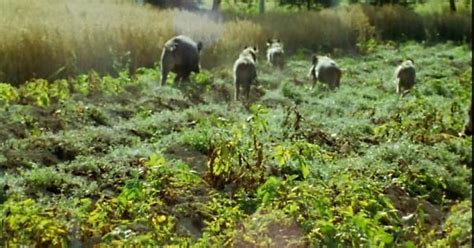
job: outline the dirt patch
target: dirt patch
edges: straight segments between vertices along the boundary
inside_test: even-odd
[[[286,107],[294,105],[292,104],[294,103],[290,100],[286,98],[270,98],[270,97],[262,100],[262,104],[269,108],[276,108],[279,106]]]
[[[235,247],[242,248],[267,247],[285,247],[304,248],[309,247],[309,244],[305,238],[304,231],[293,218],[284,216],[280,213],[267,213],[264,211],[259,211],[247,218],[242,224],[238,225],[238,233],[234,243]]]
[[[415,233],[414,227],[416,220],[421,217],[417,214],[420,207],[424,214],[423,217],[424,221],[423,228],[427,232],[434,230],[437,236],[442,234],[442,225],[446,218],[446,214],[440,210],[440,207],[436,206],[425,200],[419,199],[412,197],[403,189],[394,185],[392,185],[384,190],[385,195],[392,201],[393,205],[397,211],[404,227],[407,231],[406,236],[407,239],[418,243],[420,240],[419,234]]]
[[[207,165],[208,157],[200,152],[195,150],[192,148],[179,144],[175,144],[168,147],[168,149],[164,152],[166,159],[177,159],[181,160],[187,164],[191,166],[191,168],[197,172],[202,176],[207,172]]]
[[[164,110],[165,109],[173,111],[188,108],[191,104],[183,100],[173,99],[156,98],[150,99],[152,98],[145,98],[147,99],[138,102],[137,105],[144,109],[150,109],[156,111]]]
[[[335,146],[339,147],[339,140],[338,140],[330,135],[330,134],[323,131],[319,129],[313,129],[305,133],[305,136],[308,142],[314,144],[323,144],[331,147]]]
[[[31,106],[15,105],[0,114],[0,140],[4,140],[16,138],[25,138],[29,136],[32,130],[36,129],[43,131],[49,131],[55,133],[65,129],[65,124],[63,120],[55,115],[56,107],[52,106],[47,108],[43,108]]]
[[[210,99],[215,102],[229,102],[233,100],[234,98],[234,93],[233,88],[231,84],[220,83],[216,83],[211,85],[211,88],[207,93],[205,97],[206,99]]]
[[[25,124],[21,123],[5,123],[2,121],[0,121],[0,141],[17,138],[25,138],[30,135]]]
[[[46,135],[38,137],[34,137],[18,140],[11,140],[5,143],[0,149],[6,159],[0,166],[5,168],[26,167],[30,167],[32,162],[40,165],[49,166],[55,165],[62,162],[73,161],[78,155],[93,154],[106,154],[110,148],[117,144],[129,145],[134,143],[134,139],[125,133],[103,128],[99,128],[69,135]]]
[[[180,232],[186,233],[192,237],[196,240],[200,238],[202,236],[202,232],[205,226],[203,220],[200,216],[196,217],[197,216],[178,216],[177,221],[177,231]]]
[[[258,84],[253,85],[250,90],[249,98],[248,102],[251,103],[257,102],[258,101],[265,95],[265,91],[261,84],[260,84],[256,83]],[[243,97],[243,91],[241,88],[241,93]]]
[[[0,150],[4,155],[6,159],[0,166],[6,168],[29,167],[31,162],[48,166],[54,165],[62,162],[74,160],[79,153],[77,149],[65,143],[63,143],[57,140],[44,138],[36,138],[25,140],[26,146],[19,150],[17,146],[24,146],[15,142],[15,144],[11,143]]]
[[[445,218],[444,213],[436,206],[425,200],[419,199],[412,197],[403,189],[394,185],[392,185],[384,190],[385,195],[390,198],[394,206],[398,211],[400,217],[404,217],[417,212],[417,208],[421,207],[425,215],[425,223],[431,226],[437,226],[441,224]]]

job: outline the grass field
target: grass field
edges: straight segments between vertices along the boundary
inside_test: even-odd
[[[265,64],[262,54],[258,67],[260,84],[252,89],[250,105],[233,101],[232,63],[194,75],[191,84],[159,86],[159,72],[155,69],[140,69],[133,77],[123,70],[116,78],[91,73],[56,81],[34,80],[17,87],[0,84],[0,209],[0,239],[3,245],[71,246],[114,245],[220,247],[232,245],[238,247],[299,247],[396,246],[471,247],[472,165],[472,138],[459,136],[467,120],[467,108],[471,98],[472,56],[468,46],[445,43],[429,46],[412,42],[399,44],[390,42],[371,46],[367,55],[348,55],[342,52],[332,54],[343,70],[341,88],[332,92],[322,84],[311,90],[306,76],[310,63],[306,51],[296,51],[282,72]],[[392,74],[399,58],[414,57],[418,72],[418,80],[412,92],[401,98],[395,94]]]

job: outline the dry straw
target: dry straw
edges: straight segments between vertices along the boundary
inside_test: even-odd
[[[133,72],[138,67],[151,67],[159,63],[162,46],[166,40],[177,34],[186,34],[204,43],[202,62],[203,67],[229,66],[245,45],[256,45],[263,48],[267,39],[271,37],[277,37],[281,39],[290,53],[302,48],[318,52],[322,50],[329,51],[336,48],[344,50],[354,50],[361,44],[372,38],[387,39],[450,39],[457,40],[470,39],[471,31],[471,12],[464,12],[456,14],[437,13],[421,15],[400,7],[384,7],[380,9],[358,5],[314,12],[301,12],[297,14],[282,12],[271,12],[261,16],[249,16],[241,18],[227,14],[225,23],[209,13],[193,13],[175,10],[159,10],[155,8],[136,5],[126,0],[93,1],[89,0],[46,0],[42,1],[28,0],[0,0],[0,82],[20,83],[33,78],[44,78],[48,79],[63,78],[94,70],[102,74],[113,73],[127,67]]]

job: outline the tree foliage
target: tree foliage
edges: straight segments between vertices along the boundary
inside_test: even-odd
[[[140,0],[143,2],[163,8],[174,8],[193,9],[197,9],[198,5],[201,1],[197,0]]]

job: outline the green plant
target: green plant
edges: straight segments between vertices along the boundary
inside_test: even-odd
[[[50,98],[48,92],[48,81],[47,81],[43,79],[38,79],[40,80],[31,81],[21,86],[19,90],[21,95],[27,100],[25,101],[30,101],[35,104],[41,107],[49,106],[50,102]]]
[[[208,163],[209,171],[208,177],[212,185],[217,186],[227,183],[240,181],[245,187],[250,189],[255,188],[254,184],[259,184],[263,176],[261,169],[264,165],[263,163],[265,158],[264,146],[260,137],[265,134],[268,124],[264,117],[267,111],[263,106],[257,105],[253,105],[249,108],[253,115],[247,118],[248,125],[242,122],[231,125],[226,123],[218,132],[213,134],[213,140],[211,143],[211,151]]]
[[[472,230],[472,225],[470,225],[472,218],[472,214],[471,207],[472,203],[469,201],[463,201],[454,205],[451,210],[443,230],[443,232],[448,235],[444,238],[439,240],[434,241],[431,245],[434,247],[457,246],[470,246],[472,243],[472,237],[470,234]]]
[[[250,105],[232,101],[224,95],[232,93],[231,63],[194,75],[187,87],[159,86],[159,70],[142,68],[135,74],[126,70],[105,77],[100,73],[91,72],[65,80],[54,80],[67,74],[70,64],[47,80],[34,80],[17,88],[0,84],[8,96],[8,105],[0,114],[0,230],[0,239],[8,246],[143,246],[147,247],[266,246],[294,246],[364,247],[471,246],[470,229],[472,139],[458,134],[468,119],[471,54],[466,46],[455,44],[383,43],[377,38],[367,54],[348,54],[341,49],[363,33],[353,32],[338,34],[340,30],[363,30],[365,21],[348,23],[362,14],[359,10],[351,8],[305,13],[294,17],[298,25],[314,19],[323,22],[311,26],[318,32],[302,37],[306,30],[274,29],[275,33],[267,33],[269,27],[285,24],[287,13],[269,14],[283,18],[268,24],[265,16],[251,16],[247,19],[213,24],[212,30],[221,25],[228,27],[216,42],[204,48],[203,54],[225,54],[226,59],[239,50],[242,42],[258,42],[268,34],[296,34],[288,49],[299,41],[307,48],[297,56],[289,56],[287,67],[280,71],[266,65],[259,65],[259,92]],[[331,48],[329,40],[347,37],[333,46],[341,48],[328,55],[335,58],[343,70],[341,87],[333,91],[319,85],[312,90],[306,77],[310,63],[307,51],[323,52]],[[391,76],[401,56],[416,58],[418,83],[403,97],[396,95]],[[131,49],[129,66],[134,67],[137,54]],[[248,31],[249,39],[239,39],[243,30]],[[113,48],[114,54],[126,54],[124,50]],[[323,26],[331,23],[336,25],[332,31]],[[83,63],[78,52],[74,63]],[[201,19],[190,12],[189,18]],[[165,12],[155,13],[161,17]]]
[[[15,88],[9,84],[4,83],[0,83],[0,106],[8,106],[9,104],[17,101],[19,97],[18,93],[16,88]]]
[[[2,231],[0,235],[5,244],[14,246],[27,244],[31,245],[62,246],[68,245],[66,237],[67,233],[67,228],[63,219],[55,219],[55,208],[45,208],[33,199],[21,198],[11,198],[0,207],[1,213],[8,213],[8,215],[2,218]]]

